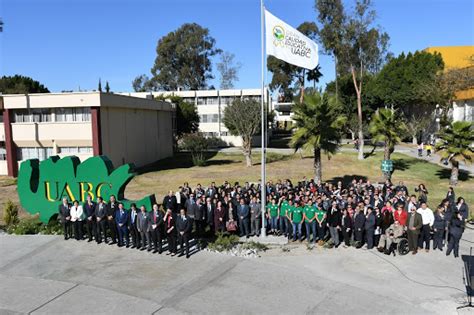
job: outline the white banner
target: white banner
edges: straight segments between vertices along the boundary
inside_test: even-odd
[[[316,43],[297,30],[276,17],[266,10],[265,11],[266,46],[266,53],[291,64],[304,68],[312,70],[318,65],[318,47]]]

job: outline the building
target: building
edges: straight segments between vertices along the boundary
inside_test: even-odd
[[[53,93],[0,95],[0,167],[0,175],[17,176],[19,164],[24,160],[34,158],[42,160],[54,155],[64,156],[77,155],[81,160],[97,155],[107,155],[116,166],[126,163],[133,163],[139,167],[173,155],[174,117],[176,112],[170,103],[153,100],[99,92],[80,92],[78,93]]]
[[[442,56],[445,66],[445,71],[459,69],[474,68],[474,46],[443,46],[441,47],[430,47],[425,50],[430,53],[438,52]],[[456,92],[451,114],[454,121],[474,121],[474,85],[470,88]]]
[[[195,104],[200,118],[199,129],[205,136],[212,137],[217,137],[224,141],[226,145],[233,146],[242,146],[242,141],[241,137],[233,136],[228,131],[223,122],[223,115],[225,107],[237,98],[243,99],[246,98],[253,99],[259,102],[261,101],[261,89],[234,89],[232,90],[206,90],[184,91],[171,91],[145,92],[123,93],[121,94],[132,96],[145,98],[150,97],[173,95],[182,97],[187,102]],[[269,91],[265,88],[264,95],[264,101],[273,111],[273,106]],[[253,138],[253,145],[259,145],[261,140],[260,135]]]

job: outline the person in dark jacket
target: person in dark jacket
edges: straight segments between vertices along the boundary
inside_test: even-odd
[[[206,222],[209,227],[211,235],[212,233],[212,236],[215,232],[215,224],[214,218],[215,206],[212,202],[212,199],[209,197],[207,197],[205,202],[203,205],[204,208],[206,212]]]
[[[421,228],[423,224],[422,216],[418,213],[416,208],[412,207],[410,210],[407,220],[407,233],[409,250],[412,251],[413,255],[417,254],[418,246],[418,240]]]
[[[107,205],[106,212],[107,210],[107,225],[111,235],[111,240],[110,245],[117,244],[117,231],[115,219],[116,210],[118,210],[118,204],[116,200],[114,195],[110,195],[110,201]],[[107,236],[105,236],[105,241],[107,244]]]
[[[92,197],[88,194],[86,202],[83,204],[83,208],[85,216],[85,220],[86,224],[85,224],[88,237],[88,242],[92,242],[92,237],[96,235],[96,227],[95,208],[96,204],[92,201]]]
[[[367,242],[367,249],[372,249],[374,245],[374,235],[376,224],[376,218],[373,212],[373,211],[372,207],[367,207],[367,212],[365,224],[365,230]]]
[[[180,248],[180,255],[178,256],[183,256],[184,254],[184,249],[183,245],[185,244],[186,250],[186,258],[189,258],[189,242],[193,224],[191,216],[190,218],[186,213],[186,211],[183,207],[180,211],[180,215],[177,217],[176,222],[176,227],[178,235],[178,240]]]
[[[439,206],[434,216],[434,220],[433,229],[434,233],[433,240],[433,248],[434,250],[438,249],[441,251],[443,250],[443,246],[444,234],[447,226],[446,219],[443,206]]]
[[[140,246],[140,234],[138,230],[137,223],[138,225],[138,214],[139,212],[137,208],[135,203],[131,203],[131,208],[129,212],[129,219],[128,221],[130,234],[132,238],[132,248],[137,248],[137,250]]]
[[[149,212],[148,214],[146,208],[143,204],[140,208],[140,211],[137,216],[137,227],[138,231],[140,234],[141,244],[139,245],[139,249],[143,251],[144,250],[145,250],[147,245],[150,246],[150,225]]]
[[[339,240],[339,232],[341,228],[341,213],[337,207],[337,202],[333,200],[331,207],[327,212],[327,225],[329,229],[332,241],[333,241],[335,247],[338,247],[340,243]]]
[[[177,213],[178,209],[178,206],[176,196],[172,193],[174,192],[170,190],[168,193],[168,195],[164,197],[162,204],[163,208],[166,209],[171,209],[173,213]]]
[[[203,236],[205,228],[206,216],[206,209],[205,205],[203,208],[202,202],[200,198],[199,197],[196,201],[197,206],[195,210],[195,218],[194,218],[196,233],[196,238],[200,238]]]
[[[453,204],[455,203],[455,193],[453,187],[449,187],[448,190],[446,197],[447,201],[448,199],[450,203]]]
[[[152,242],[153,244],[153,253],[158,252],[160,255],[162,252],[162,248],[163,230],[164,222],[163,220],[164,216],[163,212],[159,208],[156,202],[153,206],[153,209],[149,216],[151,241],[148,245],[148,251],[152,250]]]
[[[350,246],[350,242],[353,229],[353,219],[347,209],[343,209],[342,220],[342,229],[344,241],[344,247],[346,247]]]
[[[164,221],[164,228],[167,236],[168,246],[169,253],[167,255],[171,254],[171,256],[175,256],[176,254],[176,234],[175,219],[175,215],[173,214],[171,209],[168,209],[163,219]]]
[[[244,234],[248,239],[250,234],[249,221],[250,210],[248,205],[245,203],[245,199],[241,197],[239,205],[237,209],[237,213],[239,221],[240,236],[242,237]]]
[[[96,219],[96,234],[95,239],[98,244],[102,242],[102,239],[106,240],[106,232],[107,220],[106,216],[107,212],[107,206],[104,202],[102,198],[103,197],[98,197],[96,207],[95,205],[95,210],[94,214]]]
[[[469,216],[469,210],[467,205],[463,197],[459,197],[457,200],[457,202],[454,211],[456,211],[456,208],[459,213],[460,213],[464,220],[467,220]]]
[[[355,240],[357,243],[356,247],[358,248],[362,247],[364,238],[363,239],[364,234],[365,224],[366,218],[362,208],[358,207],[356,209],[356,213],[354,217],[354,236]]]
[[[70,212],[70,205],[67,198],[63,198],[62,204],[58,207],[58,216],[63,227],[64,237],[65,240],[72,238],[71,217]]]
[[[458,211],[455,211],[452,218],[449,226],[449,230],[450,238],[447,249],[446,256],[449,256],[452,250],[453,251],[454,249],[454,257],[459,257],[459,242],[462,236],[463,232],[465,219],[464,219],[462,214]]]
[[[128,211],[125,210],[122,203],[119,203],[114,218],[115,216],[115,221],[117,225],[118,237],[118,246],[120,247],[124,246],[129,247],[129,237],[128,222],[129,216]],[[124,243],[124,238],[125,240],[125,244]]]

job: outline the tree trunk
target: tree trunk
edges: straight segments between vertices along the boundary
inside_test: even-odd
[[[336,99],[336,103],[338,103],[338,71],[337,73],[338,62],[336,54],[334,52],[335,66],[335,86],[336,94],[335,92]]]
[[[417,145],[418,143],[417,142],[417,138],[416,134],[414,135],[412,135],[412,143],[413,145]]]
[[[315,182],[322,181],[322,174],[321,155],[321,149],[319,148],[315,148],[314,151],[314,164],[315,178]]]
[[[452,166],[450,180],[450,185],[452,186],[456,186],[458,182],[459,168],[459,163],[456,161],[452,160],[451,162]]]
[[[361,91],[362,85],[361,83],[357,84],[357,81],[355,71],[353,67],[351,67],[351,70],[353,81],[357,96],[357,100],[358,120],[358,130],[359,144],[358,159],[363,161],[364,157],[364,146],[363,125],[362,109],[361,100]]]
[[[300,82],[300,103],[303,103],[304,97],[304,93],[305,77],[305,69],[303,69],[302,79],[301,77]]]
[[[385,141],[384,148],[384,160],[390,160],[391,151],[390,148],[390,144],[386,142]],[[392,172],[383,172],[384,177],[384,181],[392,179],[391,178],[391,176]]]
[[[242,147],[243,153],[245,157],[246,161],[246,165],[247,167],[251,167],[252,166],[251,151],[251,137],[250,139],[246,139],[243,137]],[[262,153],[263,155],[263,152]]]
[[[349,130],[351,134],[351,140],[355,140],[355,132],[351,130]]]

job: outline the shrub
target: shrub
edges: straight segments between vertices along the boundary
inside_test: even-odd
[[[24,235],[37,234],[41,231],[42,224],[38,218],[36,217],[29,217],[31,218],[27,218],[20,220],[17,224],[13,224],[9,226],[8,225],[7,231],[9,234]]]
[[[47,224],[43,224],[41,225],[39,233],[46,235],[60,235],[64,232],[60,223],[57,219],[53,219]]]
[[[206,158],[205,153],[208,149],[211,141],[199,133],[192,133],[190,134],[185,134],[182,138],[180,144],[180,148],[191,152],[193,164],[196,166],[204,166],[206,163]]]
[[[5,203],[4,210],[4,221],[7,226],[13,225],[18,223],[19,222],[18,213],[18,207],[10,200],[9,200]]]
[[[219,252],[228,251],[232,249],[233,247],[239,243],[239,237],[236,235],[226,235],[223,233],[218,233],[215,241],[208,244],[208,248],[211,250],[214,250]]]

